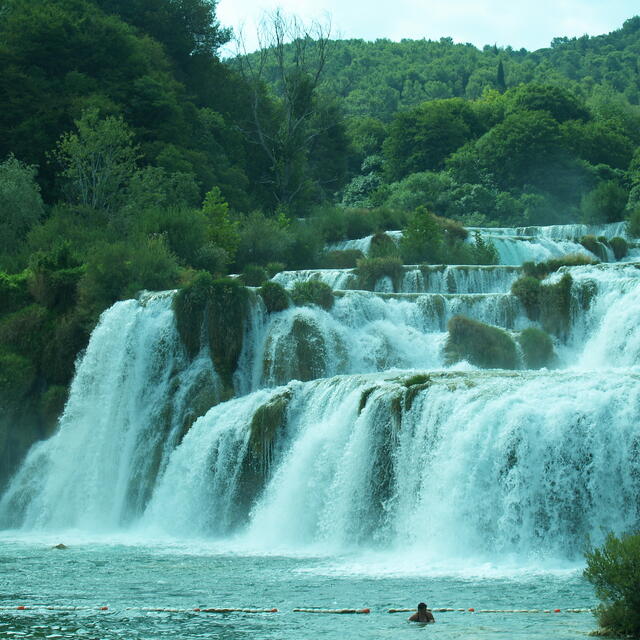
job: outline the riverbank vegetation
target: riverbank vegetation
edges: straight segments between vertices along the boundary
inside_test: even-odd
[[[607,636],[640,638],[640,533],[621,535],[620,538],[610,533],[601,547],[589,550],[585,555],[587,565],[583,576],[594,586],[596,594],[601,603],[596,610],[596,617],[600,626]]]

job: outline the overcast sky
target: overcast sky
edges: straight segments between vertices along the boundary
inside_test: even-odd
[[[640,4],[635,0],[377,0],[219,0],[217,14],[223,26],[231,26],[237,32],[243,24],[245,37],[251,47],[255,47],[255,24],[264,13],[279,7],[287,13],[293,13],[305,20],[320,19],[331,15],[332,35],[342,38],[361,38],[369,40],[388,38],[393,40],[450,37],[456,42],[470,42],[481,48],[485,44],[510,45],[517,49],[523,47],[532,50],[548,46],[554,36],[566,36],[597,35],[611,31],[621,26],[625,19],[640,13]]]

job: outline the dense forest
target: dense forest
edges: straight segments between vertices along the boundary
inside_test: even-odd
[[[466,241],[465,226],[520,225],[629,220],[636,230],[640,225],[640,91],[639,86],[640,18],[632,18],[611,35],[555,40],[550,48],[534,52],[427,41],[333,41],[324,33],[276,13],[265,27],[270,35],[263,50],[223,62],[218,51],[233,35],[217,21],[215,0],[0,0],[0,85],[4,99],[0,117],[0,424],[1,476],[9,474],[32,441],[50,433],[64,404],[76,360],[104,308],[141,290],[183,287],[201,278],[241,273],[245,284],[258,285],[279,269],[324,266],[355,266],[359,256],[325,251],[325,243],[403,227],[406,237],[399,250],[380,244],[378,260],[414,262],[494,263],[492,247]]]

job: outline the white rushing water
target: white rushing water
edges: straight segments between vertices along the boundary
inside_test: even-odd
[[[337,289],[333,308],[295,307],[269,315],[258,296],[252,296],[242,352],[233,379],[237,398],[229,400],[205,347],[193,360],[187,357],[176,331],[171,292],[118,303],[104,313],[80,362],[57,434],[34,446],[0,501],[0,524],[27,529],[109,531],[132,527],[146,535],[233,538],[240,545],[261,549],[427,548],[441,560],[479,554],[491,559],[507,553],[568,558],[579,556],[587,540],[599,541],[607,530],[625,531],[639,524],[640,436],[640,270],[630,263],[565,268],[548,279],[553,284],[567,271],[573,278],[571,321],[566,339],[556,339],[557,371],[481,371],[463,362],[447,371],[443,349],[449,320],[459,314],[515,333],[534,325],[509,289],[522,272],[519,267],[407,266],[397,282],[378,282],[375,292],[359,291],[354,270],[314,270],[280,273],[274,280],[289,288],[302,281],[320,280]],[[571,224],[559,229],[485,230],[488,234],[544,252],[572,241],[586,230]],[[588,231],[619,236],[622,228]]]

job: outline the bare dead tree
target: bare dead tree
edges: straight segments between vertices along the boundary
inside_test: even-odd
[[[322,132],[310,125],[317,112],[316,93],[324,72],[330,48],[331,24],[329,18],[323,23],[314,21],[307,25],[295,16],[287,17],[280,10],[264,15],[257,30],[258,50],[252,53],[247,52],[246,40],[241,36],[238,41],[239,47],[237,66],[252,88],[252,128],[245,133],[265,152],[271,165],[271,176],[264,180],[272,185],[274,197],[278,203],[287,206],[291,205],[306,184],[300,173],[312,140]],[[274,114],[267,108],[265,86],[267,79],[277,87],[278,114]]]

